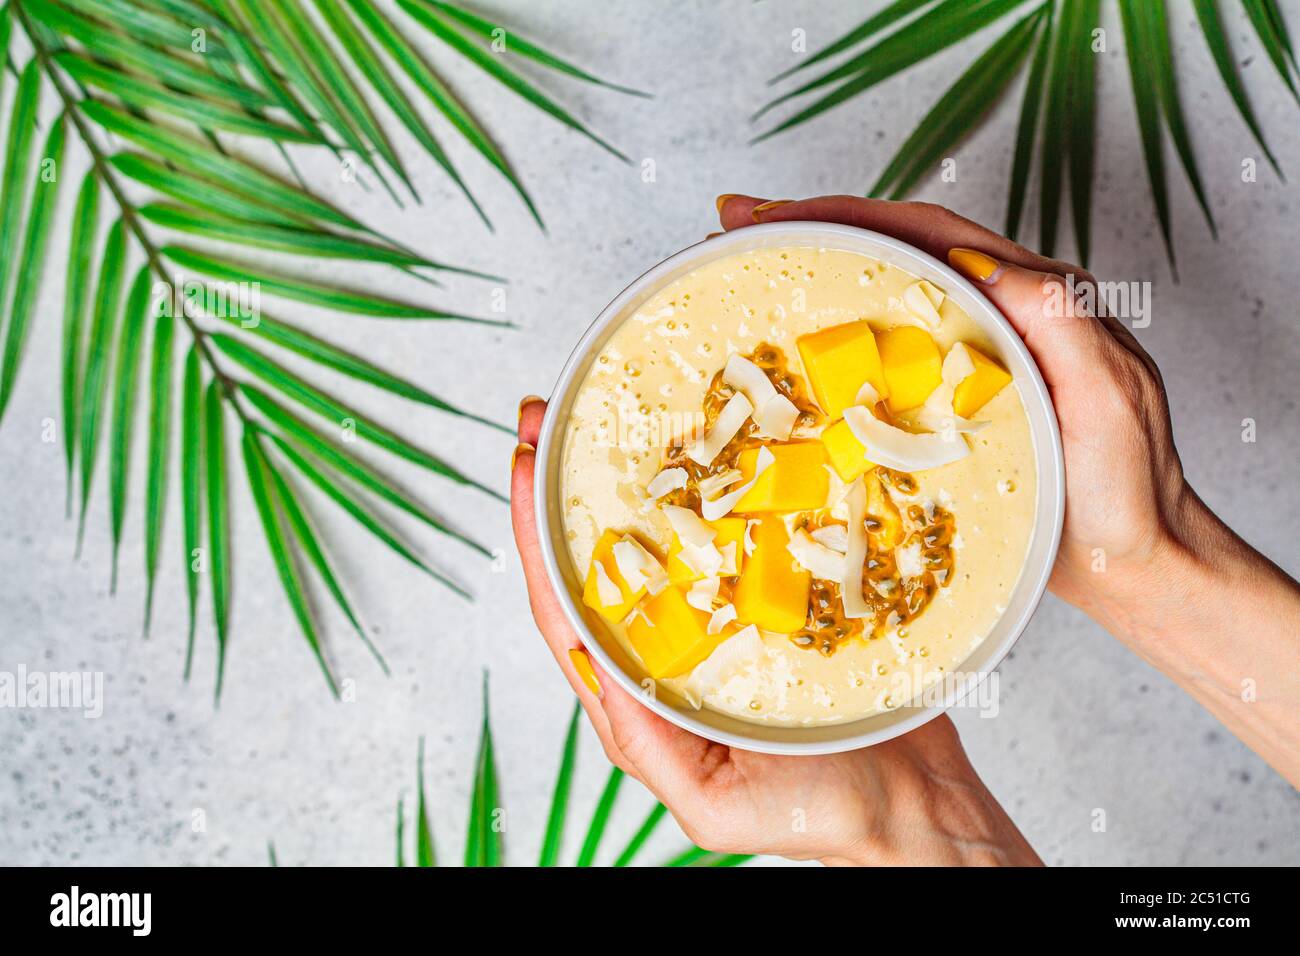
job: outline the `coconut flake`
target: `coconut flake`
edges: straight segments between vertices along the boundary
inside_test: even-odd
[[[854,436],[865,448],[870,460],[880,465],[901,471],[912,472],[939,467],[969,456],[970,450],[965,441],[957,435],[943,435],[935,433],[920,434],[908,432],[875,418],[868,409],[862,406],[852,406],[844,410],[844,419]]]
[[[754,406],[744,394],[738,392],[728,401],[719,414],[712,428],[700,439],[692,443],[687,450],[687,454],[690,459],[703,466],[708,466],[741,429],[754,410]]]
[[[847,618],[857,619],[873,617],[873,610],[866,600],[862,588],[862,578],[868,550],[868,540],[864,522],[866,517],[867,495],[865,483],[861,475],[853,484],[846,498],[849,512],[849,520],[847,528],[848,546],[844,559],[844,575],[840,582],[843,610]]]
[[[611,579],[602,561],[594,561],[593,566],[595,574],[597,597],[603,607],[612,607],[623,603],[623,593],[619,586]]]
[[[714,544],[708,543],[702,547],[697,547],[684,542],[677,556],[695,575],[709,577],[714,576],[720,573],[724,563],[723,555]]]
[[[763,435],[782,441],[788,440],[798,419],[799,410],[785,395],[777,394],[754,413],[754,421]]]
[[[724,577],[730,577],[739,574],[738,559],[738,550],[737,543],[733,541],[729,543],[720,550],[723,560],[722,565],[718,573]]]
[[[735,506],[753,486],[768,467],[774,463],[775,457],[765,445],[758,450],[754,476],[747,482],[735,490],[727,493],[716,499],[701,499],[701,510],[704,518],[709,521],[716,520],[730,513]]]
[[[667,576],[657,559],[630,535],[626,535],[623,539],[613,545],[612,551],[619,572],[633,592],[643,587],[653,595],[659,593],[667,582]]]
[[[665,505],[661,509],[681,543],[702,549],[715,538],[717,532],[701,519],[693,510],[679,506]]]
[[[702,705],[704,698],[721,688],[723,675],[730,669],[738,665],[758,660],[764,653],[764,646],[756,626],[749,625],[719,644],[707,658],[693,669],[684,688],[685,697],[698,710]]]
[[[954,432],[968,433],[977,431],[988,425],[989,421],[972,421],[956,415],[953,405],[956,387],[975,371],[975,366],[964,343],[959,342],[953,345],[944,359],[941,371],[941,382],[931,394],[915,416],[917,423],[933,432],[949,433]]]
[[[720,583],[718,577],[707,577],[693,583],[691,587],[686,594],[686,602],[692,607],[698,610],[711,613],[713,609],[713,603],[717,597]]]
[[[784,441],[788,439],[798,418],[798,409],[784,396],[780,394],[762,369],[750,360],[738,354],[732,354],[728,359],[723,372],[723,382],[746,394],[753,407],[752,418],[762,435]]]
[[[901,578],[908,579],[920,576],[924,570],[922,560],[920,542],[895,549],[895,556],[896,566]]]
[[[816,542],[841,554],[847,553],[848,547],[848,532],[846,526],[838,524],[831,524],[817,528],[811,532],[811,536]]]
[[[675,467],[666,469],[658,473],[647,485],[646,492],[651,499],[659,499],[672,491],[687,488],[688,474],[685,468]]]
[[[906,287],[902,295],[903,303],[912,314],[921,319],[931,328],[937,328],[942,321],[938,309],[945,297],[944,293],[927,280],[920,280]]]
[[[730,485],[743,478],[743,473],[735,468],[718,474],[699,479],[697,483],[697,488],[702,498],[713,498],[726,489]]]
[[[707,635],[715,635],[719,633],[730,623],[737,619],[738,613],[733,603],[727,603],[714,610],[706,629]]]
[[[748,519],[743,536],[743,546],[747,557],[752,555],[756,547],[756,545],[752,537],[752,532],[754,528],[759,522],[755,519]]]
[[[817,542],[804,529],[798,529],[791,535],[786,548],[798,564],[819,579],[838,582],[844,579],[845,553],[837,552]]]

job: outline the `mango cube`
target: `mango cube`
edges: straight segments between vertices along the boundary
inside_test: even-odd
[[[888,387],[874,333],[866,321],[854,321],[801,336],[796,342],[817,403],[829,417],[838,418],[845,408],[855,404],[858,391],[868,381],[882,397],[888,393]]]
[[[772,443],[766,446],[775,459],[759,477],[752,488],[742,497],[733,510],[744,513],[770,511],[786,512],[819,509],[824,506],[829,492],[829,476],[825,470],[826,454],[821,441]],[[753,478],[756,471],[759,448],[750,448],[740,454],[738,466],[746,482]]]
[[[606,529],[593,550],[592,563],[585,581],[583,602],[613,624],[623,620],[646,591],[644,585],[633,591],[619,572],[613,553],[613,546],[623,539],[623,534]],[[603,566],[605,572],[619,589],[622,598],[618,603],[607,606],[602,603],[597,582],[596,563]]]
[[[757,625],[760,629],[781,633],[791,633],[803,627],[806,621],[811,584],[811,573],[797,567],[787,547],[789,540],[784,521],[778,515],[762,518],[751,534],[755,545],[735,590],[734,602],[740,622]]]
[[[975,371],[958,384],[954,391],[953,409],[956,415],[965,418],[969,418],[992,398],[1006,385],[1012,381],[1012,376],[997,363],[969,345],[964,345],[974,365]]]
[[[867,449],[857,440],[845,420],[840,420],[822,432],[820,437],[831,465],[842,480],[846,482],[852,482],[859,476],[876,466],[867,456]]]
[[[718,533],[712,543],[721,551],[725,551],[730,544],[735,544],[736,562],[737,573],[743,567],[744,551],[744,535],[747,522],[743,517],[729,516],[706,523]],[[668,554],[667,569],[670,583],[674,585],[687,585],[702,579],[703,575],[695,573],[680,557],[682,546],[678,537],[674,533]]]
[[[710,614],[689,606],[682,591],[674,587],[668,587],[646,603],[627,628],[628,639],[651,677],[657,679],[675,677],[687,672],[707,658],[717,646],[734,632],[734,628],[725,628],[717,635],[708,635],[707,630]]]
[[[942,358],[938,347],[929,333],[917,327],[904,325],[890,329],[878,335],[878,346],[885,379],[889,386],[888,405],[891,411],[898,412],[920,406],[941,382]]]

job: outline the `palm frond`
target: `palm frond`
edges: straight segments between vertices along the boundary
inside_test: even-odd
[[[1078,259],[1086,265],[1090,257],[1092,196],[1097,128],[1097,56],[1104,34],[1101,0],[894,0],[840,37],[774,79],[775,83],[818,65],[822,71],[772,100],[752,118],[758,119],[777,107],[814,96],[792,114],[756,137],[755,143],[818,117],[949,46],[966,39],[1032,2],[1035,10],[999,35],[944,94],[887,164],[868,194],[902,198],[965,136],[985,120],[1029,62],[1016,131],[1009,181],[1006,233],[1016,238],[1027,199],[1036,149],[1038,154],[1039,249],[1054,255],[1064,198],[1067,191]],[[1117,0],[1137,112],[1137,132],[1149,176],[1156,215],[1172,269],[1176,269],[1162,141],[1166,130],[1212,235],[1217,235],[1209,200],[1200,176],[1192,134],[1183,111],[1165,1]],[[1268,161],[1281,176],[1279,164],[1269,148],[1234,61],[1218,0],[1193,0],[1198,24],[1230,98]],[[1241,0],[1242,8],[1264,52],[1298,102],[1297,61],[1277,0]]]
[[[483,712],[463,864],[468,867],[499,866],[506,863],[500,830],[493,824],[500,812],[498,784],[485,673],[483,691]],[[538,863],[542,867],[557,867],[570,804],[570,795],[576,769],[578,736],[582,708],[576,701],[568,725]],[[575,866],[591,867],[614,810],[625,776],[621,769],[612,767],[589,823]],[[434,866],[433,831],[425,805],[424,774],[424,737],[419,740],[417,763],[416,858],[418,866]],[[750,854],[720,854],[693,846],[664,865],[677,866],[729,867],[740,865],[753,858]],[[658,801],[612,866],[629,866],[668,812]],[[406,801],[399,795],[395,830],[397,867],[406,865]]]
[[[131,285],[121,325],[116,353],[110,443],[110,508],[112,543],[112,574],[110,591],[116,591],[118,556],[124,528],[130,453],[134,428],[134,412],[136,405],[136,384],[151,293],[149,267],[141,267]]]
[[[146,592],[144,619],[144,630],[147,635],[152,616],[152,604],[162,542],[162,532],[169,473],[167,468],[171,434],[174,318],[168,309],[162,309],[154,322],[152,354],[150,364],[150,386],[149,437],[146,486],[145,556]]]

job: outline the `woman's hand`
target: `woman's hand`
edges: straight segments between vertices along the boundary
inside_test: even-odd
[[[592,665],[548,583],[541,557],[533,499],[535,448],[546,406],[543,400],[531,397],[520,404],[519,440],[512,468],[512,517],[534,619],[591,721],[611,761],[647,786],[670,810],[689,837],[700,847],[721,852],[764,853],[842,864],[1037,864],[1039,859],[974,772],[946,715],[904,736],[865,750],[819,757],[783,757],[746,752],[707,741],[660,718]]]
[[[1081,268],[1041,257],[940,206],[835,196],[782,203],[729,194],[717,202],[723,228],[730,230],[762,222],[823,219],[891,234],[949,262],[984,291],[1022,337],[1043,374],[1057,412],[1065,454],[1066,512],[1061,546],[1050,584],[1054,592],[1082,609],[1184,688],[1293,783],[1300,782],[1300,586],[1221,523],[1188,486],[1175,448],[1165,390],[1156,364],[1117,318],[1097,315],[1073,290],[1096,289],[1095,280]]]

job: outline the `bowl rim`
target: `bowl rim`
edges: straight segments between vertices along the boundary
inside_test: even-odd
[[[694,261],[700,267],[729,254],[773,246],[775,238],[788,233],[792,246],[808,246],[810,236],[825,240],[817,248],[836,248],[836,239],[860,244],[864,240],[887,251],[886,262],[915,273],[917,263],[940,275],[950,288],[959,288],[980,307],[981,315],[970,314],[977,325],[999,329],[998,341],[1016,353],[1028,373],[1028,381],[1016,380],[1024,401],[1035,401],[1045,412],[1051,483],[1044,480],[1042,455],[1035,448],[1039,496],[1047,486],[1057,491],[1050,505],[1050,540],[1041,565],[1031,569],[1027,557],[1013,595],[1031,570],[1034,575],[1025,605],[1009,630],[976,673],[970,673],[938,704],[909,704],[892,712],[905,715],[886,726],[835,739],[786,741],[751,737],[711,725],[647,692],[615,661],[589,627],[564,580],[549,514],[547,476],[552,455],[563,455],[562,415],[545,415],[537,446],[534,482],[534,513],[547,579],[584,649],[618,685],[657,715],[699,736],[738,749],[782,755],[817,755],[860,749],[900,736],[941,715],[969,695],[995,671],[1021,636],[1041,601],[1057,555],[1064,521],[1064,455],[1055,409],[1039,368],[1019,335],[995,305],[977,287],[949,265],[921,249],[893,236],[854,226],[811,220],[794,220],[748,226],[695,243],[662,260],[634,279],[606,305],[579,339],[561,371],[549,398],[564,394],[586,362],[594,344],[621,317],[630,301]],[[786,729],[776,725],[762,725],[768,733]],[[984,649],[983,641],[965,660]],[[847,728],[860,721],[850,720],[839,725]]]

